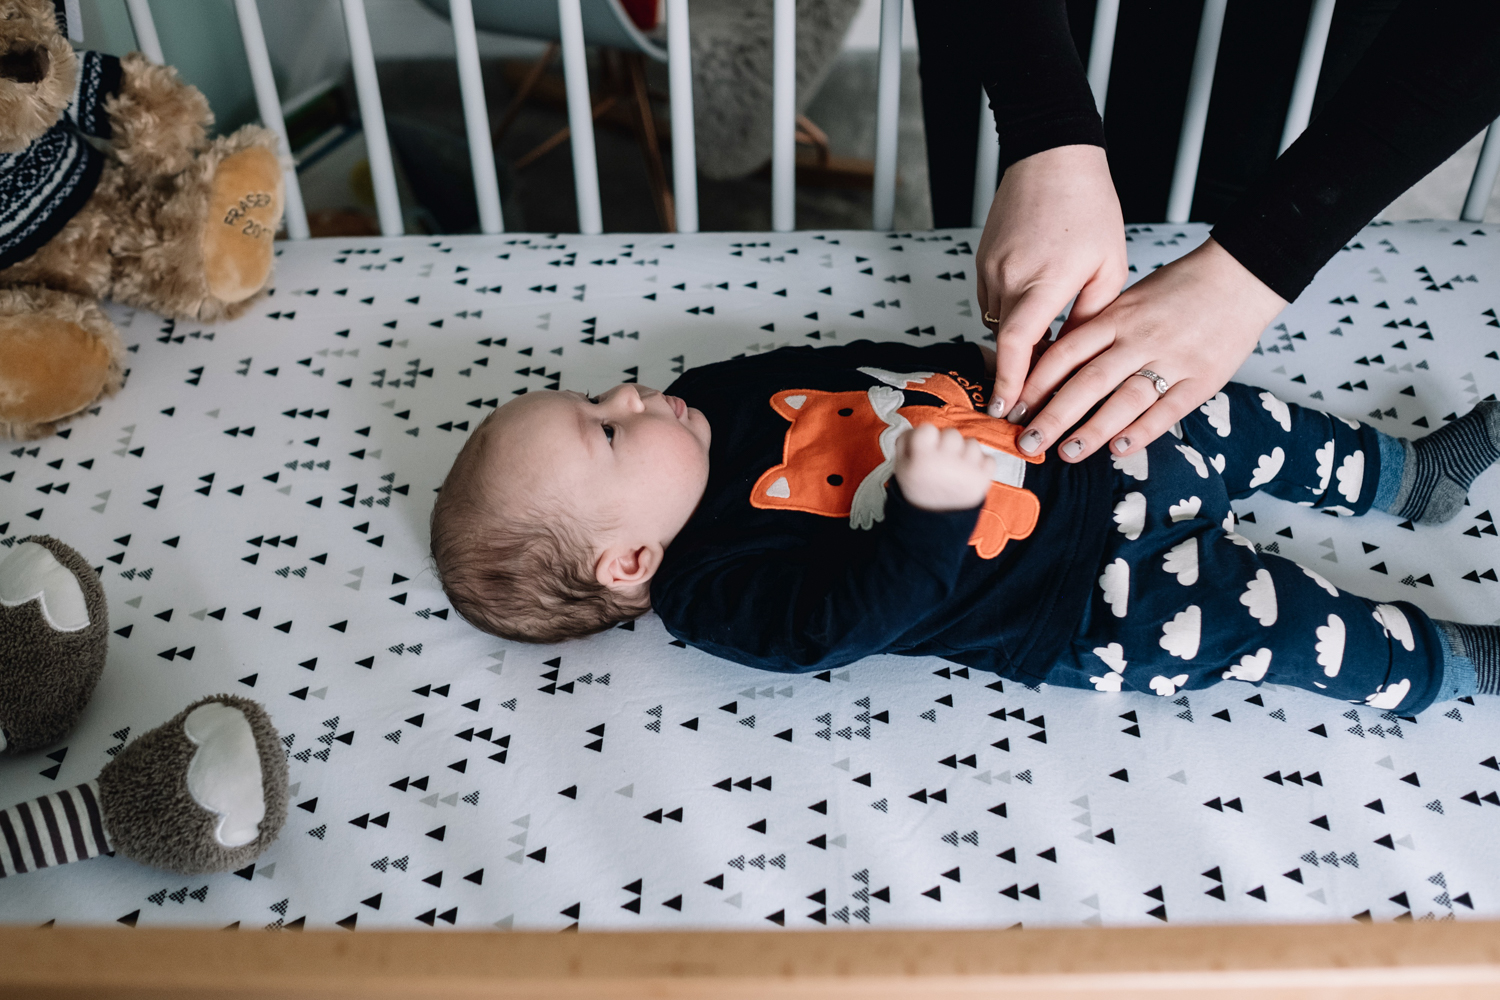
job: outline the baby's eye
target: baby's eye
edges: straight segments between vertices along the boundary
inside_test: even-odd
[[[600,401],[600,397],[591,395],[586,397],[586,401],[592,404],[598,404]]]
[[[602,428],[608,442],[612,444],[615,434],[615,430],[611,424],[601,424]]]

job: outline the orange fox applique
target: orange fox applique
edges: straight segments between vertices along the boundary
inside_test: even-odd
[[[970,541],[980,558],[995,558],[1009,540],[1028,538],[1037,523],[1040,501],[1024,487],[1026,463],[1041,464],[1043,457],[1024,455],[1014,444],[1022,428],[976,411],[963,388],[950,376],[931,372],[895,373],[868,367],[859,370],[883,383],[864,391],[782,390],[770,399],[771,408],[789,421],[782,462],[763,473],[752,488],[751,502],[756,508],[794,510],[830,517],[849,517],[851,528],[868,529],[884,518],[887,482],[894,472],[896,442],[915,425],[931,423],[941,429],[951,427],[977,442],[996,461],[995,475]],[[903,406],[902,389],[914,388],[943,400],[941,406]]]

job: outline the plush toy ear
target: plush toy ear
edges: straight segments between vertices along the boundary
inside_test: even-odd
[[[62,737],[73,727],[89,700],[104,665],[107,647],[108,615],[103,590],[92,567],[75,550],[48,536],[33,536],[22,540],[0,563],[0,751],[18,752],[42,747]]]
[[[98,779],[102,820],[113,849],[124,856],[150,866],[186,874],[221,872],[244,866],[270,846],[285,823],[288,794],[288,771],[285,753],[269,716],[258,703],[230,695],[220,695],[198,701],[164,724],[133,742],[105,766]]]
[[[272,843],[285,823],[288,794],[286,755],[266,713],[259,704],[230,695],[219,695],[196,702],[165,724],[139,738],[105,766],[98,779],[0,810],[0,878],[114,853],[151,866],[185,874],[229,871],[249,863]]]

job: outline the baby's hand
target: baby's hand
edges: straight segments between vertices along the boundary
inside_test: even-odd
[[[976,441],[964,438],[956,429],[950,428],[939,431],[935,425],[923,423],[901,437],[897,449],[895,475],[907,500],[918,508],[936,512],[962,510],[976,507],[985,500],[994,471],[994,463]]]

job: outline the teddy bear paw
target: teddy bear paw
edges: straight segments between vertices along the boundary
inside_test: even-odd
[[[58,422],[76,414],[118,389],[123,380],[119,359],[123,350],[112,324],[95,303],[78,296],[43,288],[23,287],[0,290],[0,438],[28,439],[50,433]]]
[[[265,285],[273,264],[273,239],[281,219],[283,200],[283,175],[275,154],[263,145],[254,145],[229,155],[217,165],[210,190],[209,209],[201,241],[208,289],[214,298],[229,305],[249,299]]]

